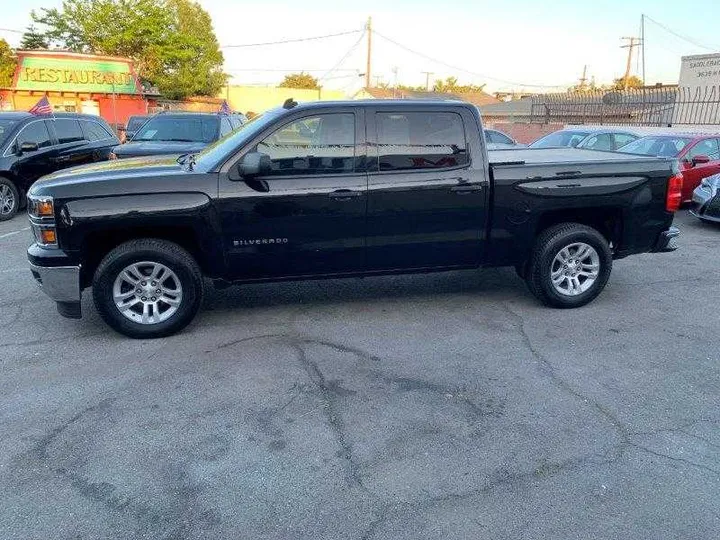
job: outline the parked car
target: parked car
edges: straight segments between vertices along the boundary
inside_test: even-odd
[[[484,131],[487,144],[489,149],[517,148],[526,146],[519,143],[506,134],[501,131],[493,129],[485,129]]]
[[[126,127],[126,142],[132,139],[138,130],[151,116],[147,115],[134,115],[129,117]]]
[[[583,127],[581,128],[570,128],[557,131],[544,136],[529,145],[530,148],[541,148],[574,147],[596,150],[613,151],[638,138],[639,134],[627,129],[619,129],[591,127]]]
[[[113,149],[113,157],[124,158],[153,155],[184,154],[199,152],[209,144],[230,133],[242,125],[237,115],[226,115],[211,113],[181,112],[155,114],[145,122],[128,142]]]
[[[108,124],[98,116],[70,113],[57,113],[52,116],[38,116],[25,112],[0,112],[0,221],[11,219],[24,204],[25,195],[31,184],[41,176],[71,166],[107,160],[111,150],[119,141]]]
[[[666,135],[655,135],[643,137],[627,145],[619,150],[620,152],[652,156],[673,157],[679,160],[683,177],[682,201],[687,204],[692,200],[693,192],[700,184],[702,179],[720,172],[720,135],[714,134],[668,134]]]
[[[716,174],[703,179],[698,187],[694,190],[692,199],[693,207],[689,212],[703,221],[710,221],[720,223],[720,174]]]
[[[30,190],[30,222],[36,241],[28,250],[31,272],[64,316],[80,318],[82,290],[91,286],[95,305],[107,325],[128,336],[148,338],[174,334],[190,322],[200,307],[205,275],[219,285],[285,280],[436,271],[487,266],[515,266],[533,294],[547,305],[568,309],[589,303],[604,289],[614,260],[638,253],[672,251],[679,231],[671,226],[679,201],[681,183],[675,160],[566,149],[485,151],[481,142],[482,124],[477,108],[464,102],[380,101],[290,103],[256,118],[232,135],[183,160],[163,156],[77,168],[43,177]]]

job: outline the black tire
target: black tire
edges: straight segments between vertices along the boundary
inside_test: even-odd
[[[561,308],[576,308],[587,304],[597,297],[604,288],[609,278],[612,268],[612,254],[608,243],[604,236],[591,227],[576,223],[561,223],[545,230],[540,234],[535,243],[525,278],[528,287],[532,294],[545,304],[552,307]],[[585,291],[573,296],[569,296],[557,291],[552,282],[551,275],[554,258],[563,248],[580,242],[591,246],[597,252],[599,263],[599,273],[595,280]]]
[[[93,297],[96,308],[103,320],[116,331],[131,338],[148,339],[169,336],[181,330],[190,323],[197,313],[201,304],[203,292],[203,277],[199,266],[194,258],[182,247],[172,242],[156,239],[139,239],[124,243],[114,249],[103,258],[94,275],[93,284]],[[113,299],[113,286],[120,273],[131,264],[145,261],[162,264],[176,274],[182,289],[182,299],[175,312],[168,319],[156,323],[144,324],[131,320],[120,312]]]
[[[21,204],[21,197],[18,189],[10,179],[4,177],[0,177],[0,221],[5,221],[13,218],[17,213]],[[12,198],[12,205],[9,209],[5,209],[2,205],[2,191],[7,190]]]

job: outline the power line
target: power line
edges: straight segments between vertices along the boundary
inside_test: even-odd
[[[359,32],[363,32],[362,28],[358,30],[354,30],[326,35],[291,39],[271,42],[253,43],[247,44],[225,45],[219,47],[221,48],[239,48],[254,47],[294,43],[325,39],[358,33]]]
[[[669,33],[681,39],[698,47],[709,51],[716,52],[720,49],[720,47],[710,47],[700,43],[691,38],[688,37],[675,31],[663,24],[655,20],[651,17],[646,14],[644,18],[652,22]]]
[[[363,30],[357,41],[352,45],[334,66],[318,79],[319,82],[327,78],[328,75],[340,67],[344,61],[348,58],[357,47],[363,39],[365,35],[365,30]]]
[[[234,72],[274,72],[285,73],[294,72],[301,73],[324,72],[328,71],[328,68],[312,69],[301,69],[297,68],[287,69],[258,68],[227,68],[223,71]],[[358,69],[345,68],[337,68],[332,71],[358,72]]]
[[[444,66],[451,69],[473,75],[482,78],[515,86],[541,88],[558,88],[567,86],[569,85],[548,85],[521,83],[492,77],[487,75],[462,68],[445,62],[408,47],[386,36],[375,30],[374,33],[383,39],[409,52],[425,59]]]
[[[4,28],[0,28],[0,31],[16,33],[20,34],[24,34],[24,31],[12,29]]]

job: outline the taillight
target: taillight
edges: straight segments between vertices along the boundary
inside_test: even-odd
[[[666,200],[666,210],[669,212],[675,212],[679,210],[682,200],[683,177],[681,173],[678,173],[669,178],[668,182]]]

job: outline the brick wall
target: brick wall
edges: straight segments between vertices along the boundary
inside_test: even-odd
[[[486,120],[485,127],[499,130],[507,134],[522,144],[528,144],[547,134],[564,128],[566,125],[559,123],[542,124],[534,123],[513,123],[500,121]]]

